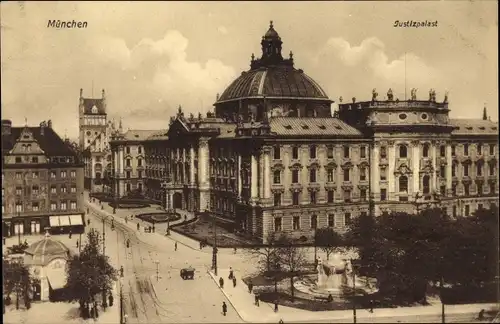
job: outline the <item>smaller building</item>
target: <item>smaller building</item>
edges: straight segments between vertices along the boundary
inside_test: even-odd
[[[150,136],[158,132],[157,130],[129,130],[125,132],[118,132],[114,134],[110,143],[112,154],[113,171],[111,179],[115,194],[117,198],[125,196],[132,193],[142,194],[145,192],[146,170],[145,155],[143,143]]]
[[[63,288],[66,284],[66,268],[67,262],[71,255],[69,248],[59,241],[51,238],[49,234],[46,234],[45,238],[37,242],[32,244],[29,248],[25,250],[24,264],[28,266],[32,275],[35,279],[35,283],[33,289],[33,300],[38,301],[53,301],[60,300]]]

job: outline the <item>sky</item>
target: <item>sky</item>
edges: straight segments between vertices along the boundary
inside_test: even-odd
[[[249,69],[251,53],[261,56],[260,41],[272,21],[282,39],[284,57],[293,50],[295,66],[317,81],[333,101],[338,102],[341,96],[347,102],[354,96],[359,101],[370,100],[372,89],[376,88],[381,100],[391,87],[395,98],[405,99],[405,85],[409,96],[410,88],[418,88],[417,98],[427,99],[430,88],[434,88],[439,102],[448,90],[452,118],[481,118],[485,104],[493,121],[498,119],[498,32],[497,1],[352,2],[42,2],[0,2],[1,40],[1,105],[2,119],[11,119],[14,125],[37,125],[43,120],[51,119],[57,133],[76,139],[78,132],[78,113],[79,91],[83,88],[84,97],[100,97],[102,88],[106,90],[108,119],[123,119],[124,129],[166,129],[170,118],[180,105],[187,114],[211,111],[216,98],[241,72]],[[48,20],[87,21],[86,29],[65,29],[47,28]],[[407,20],[437,22],[437,27],[415,28],[393,27],[397,20],[402,22]]]

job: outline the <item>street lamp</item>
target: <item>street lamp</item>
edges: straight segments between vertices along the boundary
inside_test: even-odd
[[[356,294],[356,277],[354,265],[353,260],[351,257],[350,261],[352,269],[353,290],[353,323],[356,323],[357,321],[356,306],[356,302],[355,298]]]
[[[213,224],[214,234],[213,257],[212,255],[212,268],[214,269],[214,273],[216,277],[217,275],[217,251],[218,253],[217,244],[217,229],[216,224],[215,215],[212,215]],[[208,214],[210,212],[208,211],[209,205],[208,207],[209,202],[207,202],[207,208],[205,212]]]

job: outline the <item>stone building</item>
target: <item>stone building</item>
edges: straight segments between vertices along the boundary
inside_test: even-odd
[[[40,123],[40,127],[12,127],[11,120],[2,120],[2,214],[3,236],[8,236],[20,234],[38,234],[48,229],[53,233],[67,232],[72,229],[74,234],[83,229],[83,165],[78,155],[71,147],[69,141],[63,141],[53,130],[51,121]]]
[[[143,130],[129,130],[123,133],[120,121],[120,126],[119,131],[114,133],[111,138],[110,145],[111,154],[110,157],[110,165],[112,164],[111,170],[115,170],[111,175],[111,181],[117,197],[121,197],[133,192],[143,194],[145,190],[146,166],[144,147],[143,143],[146,139],[157,131]]]
[[[107,177],[112,168],[111,163],[111,153],[109,145],[109,141],[112,134],[116,131],[114,123],[107,120],[107,103],[104,89],[102,89],[102,98],[83,98],[83,89],[80,89],[79,110],[79,142],[80,148],[83,152],[85,171],[85,188],[91,192],[98,191],[103,191],[105,187],[102,180]]]
[[[454,120],[449,118],[448,95],[443,102],[436,102],[435,90],[431,90],[429,100],[416,100],[416,90],[412,90],[412,99],[403,101],[395,100],[390,89],[386,99],[378,101],[375,89],[371,101],[346,103],[339,102],[339,110],[332,116],[330,99],[316,82],[295,66],[293,53],[286,60],[282,55],[282,42],[272,23],[261,41],[262,53],[260,58],[251,57],[250,69],[242,73],[215,101],[215,112],[186,116],[181,107],[171,119],[169,129],[149,137],[144,143],[146,164],[146,194],[157,200],[162,199],[167,208],[181,208],[193,211],[209,211],[213,216],[234,224],[235,228],[264,240],[269,233],[285,231],[297,238],[312,238],[316,228],[328,226],[342,232],[353,217],[371,213],[378,215],[385,211],[402,210],[411,212],[431,206],[440,206],[453,215],[466,216],[478,208],[498,203],[498,124],[487,120]]]

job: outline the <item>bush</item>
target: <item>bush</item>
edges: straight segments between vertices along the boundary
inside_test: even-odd
[[[177,214],[171,214],[163,212],[159,213],[146,213],[137,215],[136,217],[144,221],[146,221],[152,223],[162,223],[176,221],[180,219],[181,218],[180,214],[176,213]]]
[[[150,205],[146,203],[131,203],[125,202],[127,203],[122,202],[118,202],[116,205],[114,202],[110,202],[109,205],[110,206],[113,208],[124,209],[135,209],[149,207]]]

